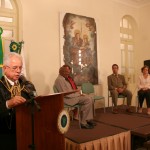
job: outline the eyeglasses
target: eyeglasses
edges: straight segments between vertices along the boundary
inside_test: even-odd
[[[22,70],[22,66],[12,66],[14,67],[6,66],[9,68],[13,71],[20,70],[21,71]]]

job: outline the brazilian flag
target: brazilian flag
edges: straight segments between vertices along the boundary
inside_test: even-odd
[[[2,41],[2,37],[1,36],[3,32],[3,30],[0,26],[0,79],[2,77],[3,73],[2,74],[3,61],[3,52]]]

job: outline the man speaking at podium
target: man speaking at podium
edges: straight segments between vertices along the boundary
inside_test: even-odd
[[[16,129],[15,110],[15,106],[25,103],[26,101],[30,99],[30,93],[29,88],[25,87],[27,86],[20,76],[22,69],[23,64],[22,63],[22,56],[16,53],[12,52],[10,53],[4,57],[3,63],[3,67],[4,77],[3,75],[0,81],[0,150],[15,150],[17,149],[16,144]]]
[[[63,65],[59,70],[59,74],[56,80],[54,85],[60,93],[61,92],[68,92],[75,91],[71,93],[73,94],[68,94],[64,96],[64,103],[68,104],[69,105],[81,104],[81,113],[82,111],[81,120],[81,128],[88,129],[93,129],[96,124],[96,123],[92,121],[93,117],[93,102],[92,98],[86,95],[81,94],[80,92],[81,91],[77,89],[75,84],[73,80],[69,75],[70,75],[71,69],[68,65]]]

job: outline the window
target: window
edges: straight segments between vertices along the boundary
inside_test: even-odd
[[[12,0],[0,0],[0,27],[2,27],[3,31],[2,37],[5,39],[12,40],[12,39],[14,40],[18,40],[18,16],[17,11],[18,13],[17,8],[15,2]]]
[[[135,83],[135,76],[134,71],[135,73],[134,56],[135,47],[134,40],[135,40],[134,37],[134,21],[132,17],[128,16],[125,16],[121,19],[120,24],[120,42],[121,58],[121,68],[122,74],[124,74],[128,82],[128,83],[132,84]]]
[[[1,34],[2,39],[3,51],[1,48],[0,53],[0,78],[2,74],[3,60],[2,62],[3,58],[3,53],[8,53],[9,51],[9,47],[11,40],[16,40],[14,41],[18,40],[18,28],[19,30],[18,25],[18,12],[15,2],[12,0],[0,0],[0,26],[3,30],[2,36]]]

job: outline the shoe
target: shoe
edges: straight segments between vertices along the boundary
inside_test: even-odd
[[[142,113],[142,108],[139,108],[138,113]]]
[[[118,114],[119,113],[118,109],[113,109],[112,113],[114,114]]]
[[[95,127],[88,125],[90,124],[81,124],[81,128],[84,129],[93,129]]]
[[[133,113],[133,110],[129,108],[128,109],[127,107],[126,112],[131,113]]]
[[[87,121],[87,124],[91,126],[96,126],[97,124],[93,121]]]

